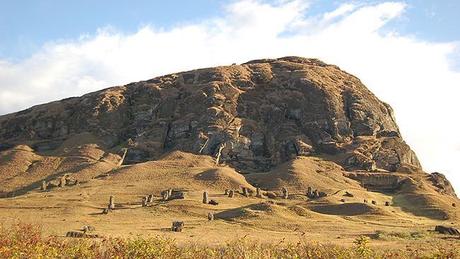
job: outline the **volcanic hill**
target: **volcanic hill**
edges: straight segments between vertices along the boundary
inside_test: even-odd
[[[205,230],[228,239],[234,234],[250,232],[263,237],[269,231],[274,238],[292,235],[290,229],[309,231],[321,229],[327,235],[336,234],[337,225],[343,226],[342,233],[354,234],[374,231],[376,225],[389,229],[411,229],[431,226],[445,221],[458,224],[460,214],[456,205],[460,203],[447,179],[440,173],[425,174],[415,154],[402,138],[390,106],[377,98],[354,76],[319,60],[296,57],[256,60],[244,64],[202,69],[168,75],[37,106],[16,113],[0,116],[0,198],[0,219],[6,221],[14,219],[43,223],[53,233],[61,234],[84,223],[96,225],[107,235],[156,234],[165,230],[148,227],[147,217],[154,225],[168,228],[172,219],[183,219],[196,225],[187,231],[193,236]],[[162,200],[160,192],[170,188],[186,194],[184,199]],[[117,207],[107,215],[99,215],[112,194],[116,197]],[[220,204],[215,206],[201,203],[201,194],[205,190]],[[238,194],[232,199],[223,194],[225,189],[239,190],[247,187],[248,194]],[[141,198],[151,193],[155,198],[146,206],[140,206]],[[205,216],[210,211],[216,214],[215,226],[209,225]],[[284,186],[289,191],[288,198],[283,200],[281,190]],[[255,188],[261,188],[262,194],[256,197]],[[66,224],[55,223],[65,217]],[[179,241],[194,237],[179,236]],[[228,228],[233,233],[221,233]],[[46,191],[39,188],[47,184]]]

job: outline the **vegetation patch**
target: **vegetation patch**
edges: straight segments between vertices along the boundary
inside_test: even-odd
[[[377,230],[373,236],[372,234],[372,238],[374,239],[390,241],[399,240],[414,240],[426,238],[429,236],[429,233],[425,231],[404,232],[389,232],[378,230]]]
[[[9,228],[0,227],[0,258],[456,258],[460,257],[460,251],[454,246],[440,245],[426,250],[410,249],[401,250],[389,249],[379,249],[371,247],[371,239],[362,235],[356,239],[352,247],[343,247],[325,244],[315,244],[303,242],[283,244],[277,243],[262,243],[250,241],[243,238],[223,245],[210,247],[197,245],[190,245],[180,246],[172,239],[160,237],[127,239],[119,238],[84,239],[71,239],[55,237],[45,237],[38,226],[26,224],[18,224]]]

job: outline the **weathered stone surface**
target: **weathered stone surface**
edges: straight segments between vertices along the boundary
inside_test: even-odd
[[[349,197],[353,197],[355,196],[351,193],[347,191],[346,191],[344,195],[343,196]]]
[[[257,187],[256,190],[256,197],[261,198],[262,198],[261,189]]]
[[[401,175],[382,173],[352,172],[354,173],[346,173],[345,176],[358,181],[361,182],[362,186],[372,190],[372,189],[389,191],[393,191],[398,190],[401,186],[407,179],[405,176]]]
[[[94,226],[88,225],[84,225],[86,226],[83,226],[81,231],[85,232],[83,233],[91,232],[96,230]]]
[[[204,191],[206,192],[203,192],[202,202],[205,204],[208,204],[209,202],[209,197],[208,192]]]
[[[288,199],[289,197],[289,193],[287,188],[285,187],[283,187],[281,191],[282,193],[282,198],[284,199]]]
[[[47,183],[46,181],[42,181],[41,189],[42,191],[46,191],[47,189],[48,184]]]
[[[153,194],[149,194],[147,200],[147,202],[150,202],[148,203],[153,202],[154,198]]]
[[[218,201],[211,199],[208,203],[208,204],[213,205],[217,205],[220,203]]]
[[[163,76],[149,80],[111,88],[73,98],[38,106],[16,113],[0,117],[0,143],[5,147],[27,142],[37,151],[58,150],[62,143],[78,134],[89,133],[101,142],[102,147],[118,154],[120,147],[128,149],[123,163],[132,163],[159,158],[163,154],[175,149],[200,154],[211,155],[219,159],[218,163],[226,163],[241,170],[263,171],[297,156],[308,156],[322,153],[333,154],[346,154],[345,160],[337,161],[346,167],[373,171],[379,169],[390,171],[411,168],[416,170],[421,168],[415,155],[401,137],[390,107],[372,94],[358,79],[335,66],[326,64],[318,60],[295,57],[285,57],[278,59],[258,60],[239,65],[203,69]]]
[[[171,194],[169,198],[170,200],[175,199],[185,199],[185,192],[178,190],[172,190]]]
[[[306,196],[311,199],[315,199],[325,197],[327,196],[327,193],[320,191],[316,190],[316,188],[313,192],[311,187],[308,187],[307,189]],[[343,195],[346,196],[348,195]]]
[[[66,233],[66,237],[79,238],[99,238],[100,236],[96,234],[89,234],[82,232],[74,231],[70,231]]]
[[[429,174],[428,176],[428,180],[430,180],[433,184],[433,185],[437,190],[439,192],[443,194],[451,195],[452,196],[456,196],[455,192],[453,188],[450,183],[443,174],[436,172]]]
[[[173,221],[172,224],[171,230],[174,232],[182,232],[184,227],[184,222],[182,221]]]
[[[277,197],[276,193],[272,192],[265,192],[264,195],[271,199],[273,199],[277,198]]]
[[[114,196],[110,196],[109,199],[108,209],[111,210],[115,209],[115,201]]]
[[[242,195],[246,197],[248,197],[249,196],[248,189],[249,188],[243,187],[242,188]]]
[[[168,201],[170,197],[169,196],[169,191],[167,190],[165,190],[161,192],[162,200],[164,201]]]
[[[439,225],[435,226],[435,231],[441,233],[441,234],[456,235],[460,235],[460,231],[458,229],[451,227],[447,227]]]

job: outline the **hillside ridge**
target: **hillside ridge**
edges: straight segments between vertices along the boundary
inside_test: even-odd
[[[284,58],[255,60],[244,64],[202,69],[167,75],[148,80],[110,88],[77,97],[41,105],[22,111],[0,117],[0,138],[3,149],[19,144],[28,144],[38,152],[54,151],[72,141],[74,145],[87,144],[80,134],[84,134],[105,149],[116,152],[122,148],[130,148],[125,163],[133,163],[157,159],[171,150],[180,150],[197,154],[219,156],[219,160],[242,170],[265,171],[298,155],[325,154],[331,155],[346,154],[340,165],[367,170],[381,169],[389,171],[422,169],[415,154],[401,137],[390,106],[377,98],[355,77],[332,65],[328,65],[318,60],[295,57]]]

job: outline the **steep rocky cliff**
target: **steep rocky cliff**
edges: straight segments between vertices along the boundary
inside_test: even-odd
[[[41,189],[63,192],[91,189],[94,184],[110,188],[121,187],[119,195],[139,195],[141,190],[150,191],[154,188],[177,188],[200,192],[204,189],[214,189],[219,193],[226,189],[244,187],[272,192],[287,188],[294,194],[293,199],[305,199],[304,194],[310,189],[323,194],[309,200],[309,209],[323,214],[356,215],[365,213],[399,216],[393,209],[398,207],[402,212],[442,220],[458,218],[458,199],[448,180],[440,173],[426,174],[422,169],[415,154],[401,137],[390,106],[377,98],[358,79],[335,66],[326,64],[318,60],[295,57],[287,57],[278,59],[256,60],[244,64],[202,69],[163,76],[149,80],[110,88],[82,96],[40,105],[16,113],[0,116],[0,198],[27,195]],[[372,198],[375,204],[391,204],[391,209],[377,210],[365,202]],[[320,207],[314,204],[317,197],[320,201]],[[127,186],[139,185],[127,191]],[[91,193],[100,193],[98,188]]]
[[[0,150],[19,144],[27,144],[39,152],[58,153],[77,145],[96,142],[106,150],[116,153],[125,147],[129,148],[125,163],[133,163],[156,159],[173,149],[215,156],[219,163],[226,163],[243,171],[265,171],[296,156],[327,155],[346,168],[410,172],[421,169],[417,157],[401,137],[390,106],[377,98],[355,77],[341,70],[336,66],[326,64],[318,60],[295,57],[286,57],[278,59],[255,60],[244,64],[202,69],[163,76],[149,80],[110,88],[75,98],[69,98],[0,117]]]

